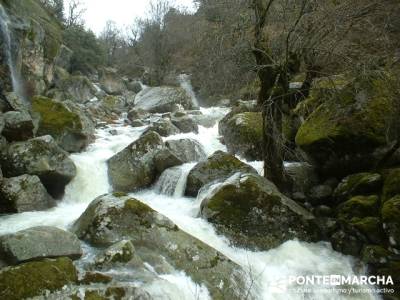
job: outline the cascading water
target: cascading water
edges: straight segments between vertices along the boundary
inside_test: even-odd
[[[291,276],[312,274],[317,275],[335,274],[348,276],[354,274],[352,258],[340,254],[334,251],[325,243],[312,244],[296,241],[290,241],[273,250],[258,252],[232,247],[224,237],[218,235],[211,224],[199,217],[200,204],[199,199],[183,197],[187,175],[194,164],[190,163],[164,172],[155,187],[131,195],[142,201],[169,218],[183,230],[221,252],[246,270],[253,283],[252,288],[256,299],[327,299],[375,299],[367,295],[351,295],[331,293],[318,293],[319,286],[312,286],[309,292],[290,292],[286,289],[291,286],[285,279]],[[123,125],[122,118],[120,123],[97,130],[96,141],[83,153],[71,155],[78,169],[77,177],[68,185],[63,201],[55,208],[44,212],[33,212],[0,217],[0,235],[39,225],[47,225],[68,228],[82,213],[90,202],[96,197],[111,190],[108,180],[106,160],[138,138],[147,127],[134,128]],[[158,280],[141,286],[155,299],[180,299],[197,300],[210,299],[207,289],[194,283],[192,279],[177,269],[176,271],[169,274],[158,274]],[[171,136],[167,140],[189,137],[200,142],[208,156],[217,150],[225,150],[218,138],[218,131],[216,127],[206,128],[200,126],[199,134],[190,134]],[[109,274],[116,278],[124,278],[127,283],[138,284],[129,270],[115,268]],[[228,110],[221,108],[202,110],[204,114],[222,117]],[[90,257],[91,248],[87,246],[83,260]],[[170,183],[166,177],[172,173],[176,174]],[[109,130],[116,130],[118,135],[112,135]]]
[[[12,83],[13,92],[22,99],[25,100],[23,85],[17,68],[15,51],[13,51],[13,45],[12,32],[10,28],[11,23],[7,13],[4,8],[0,4],[0,27],[1,35],[3,39],[3,50],[9,70]]]
[[[198,108],[199,106],[199,104],[196,96],[193,90],[190,79],[190,75],[186,74],[181,74],[178,76],[178,80],[181,86],[191,98],[192,100],[193,107]]]

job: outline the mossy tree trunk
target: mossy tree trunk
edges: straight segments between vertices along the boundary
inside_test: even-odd
[[[258,104],[262,107],[263,125],[263,149],[264,171],[265,177],[274,183],[282,190],[285,185],[283,163],[282,120],[283,119],[282,112],[283,101],[284,96],[288,91],[288,86],[284,70],[276,65],[268,48],[268,43],[263,33],[264,28],[268,11],[274,1],[272,0],[267,3],[262,0],[254,0],[253,3],[256,16],[255,35],[255,40],[253,52],[258,68],[258,76],[261,82],[261,86],[258,97]]]

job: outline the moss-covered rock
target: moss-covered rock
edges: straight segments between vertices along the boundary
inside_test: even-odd
[[[109,111],[117,113],[121,113],[125,109],[126,103],[126,99],[122,96],[108,95],[101,100],[101,106],[107,110],[105,111]]]
[[[391,253],[387,250],[381,246],[377,245],[366,245],[365,247],[364,245],[362,252],[361,257],[363,261],[364,262],[368,264],[382,264],[387,262],[389,257]]]
[[[150,124],[150,125],[147,130],[148,131],[153,131],[159,134],[164,137],[177,134],[181,132],[180,131],[174,124],[172,124],[171,120],[163,118],[160,118],[160,119]],[[131,112],[134,111],[133,109]]]
[[[237,154],[249,160],[262,160],[262,144],[263,136],[262,129],[263,123],[262,118],[262,114],[258,112],[243,112],[232,116],[231,118],[222,120],[219,126],[219,130],[230,153]]]
[[[257,174],[256,170],[250,166],[242,162],[234,156],[221,151],[217,151],[205,161],[199,162],[189,173],[187,180],[186,189],[185,193],[189,196],[197,196],[199,190],[204,186],[214,181],[223,181],[229,177],[234,173],[239,172],[248,173],[252,173]]]
[[[181,230],[170,220],[136,199],[128,197],[114,197],[110,195],[103,195],[93,201],[73,226],[73,229],[79,237],[92,244],[107,246],[124,239],[129,239],[136,249],[134,253],[145,261],[149,261],[148,257],[163,257],[165,261],[177,269],[185,271],[194,281],[207,287],[213,299],[244,299],[247,289],[244,284],[246,275],[242,273],[241,268],[219,252]]]
[[[32,138],[34,135],[34,126],[32,118],[27,112],[11,111],[3,114],[4,120],[4,129],[2,130],[2,134],[9,142],[18,141],[23,141]]]
[[[135,249],[131,241],[127,240],[123,240],[112,245],[108,248],[96,258],[96,265],[105,265],[115,263],[126,263],[133,259],[135,254]]]
[[[38,97],[33,98],[32,105],[33,111],[39,114],[40,118],[38,132],[39,135],[51,135],[65,151],[76,152],[83,150],[93,139],[94,133],[94,126],[92,122],[83,112],[78,106],[68,102],[61,102],[44,97]]]
[[[219,232],[228,236],[235,245],[264,250],[273,248],[278,246],[284,242],[295,238],[306,241],[313,241],[319,239],[319,233],[317,228],[314,224],[314,216],[292,200],[281,194],[275,186],[264,178],[254,174],[236,173],[221,184],[210,191],[204,198],[201,205],[201,215],[210,222],[214,224]]]
[[[384,229],[389,238],[390,244],[396,248],[400,249],[400,195],[397,196],[386,201],[383,205],[381,212],[382,221],[384,224]]]
[[[323,171],[343,175],[369,169],[375,162],[370,158],[372,151],[393,141],[396,137],[400,122],[396,102],[398,98],[387,89],[387,83],[390,77],[374,75],[369,78],[358,78],[328,98],[307,118],[298,131],[295,142],[304,150],[320,163]]]
[[[343,179],[335,190],[334,195],[339,201],[343,201],[353,196],[360,195],[366,195],[371,194],[378,193],[382,185],[382,175],[375,173],[359,173],[353,174],[348,176]]]
[[[65,285],[77,282],[77,272],[71,260],[67,258],[60,258],[58,259],[48,259],[41,261],[25,263],[14,267],[8,267],[0,270],[0,297],[3,299],[12,300],[16,300],[28,298],[45,294],[48,291],[53,291],[61,289]]]
[[[383,189],[382,202],[384,202],[395,196],[399,194],[400,196],[400,168],[396,168],[398,169],[392,169],[385,172],[384,177],[384,184]]]
[[[385,235],[383,230],[383,226],[379,218],[377,217],[366,217],[364,218],[353,218],[349,223],[362,233],[371,243],[378,244],[383,244],[385,239]]]
[[[337,214],[339,219],[346,220],[350,220],[354,217],[362,218],[369,216],[378,216],[379,212],[379,198],[375,194],[371,196],[356,196],[345,202],[341,204],[337,207],[338,212]]]
[[[157,169],[155,163],[155,158],[158,152],[164,148],[164,143],[161,137],[156,133],[151,131],[143,135],[137,140],[108,160],[108,174],[114,190],[127,192],[146,187],[153,183],[157,175]]]

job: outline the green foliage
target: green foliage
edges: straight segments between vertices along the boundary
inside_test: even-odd
[[[82,26],[73,26],[66,29],[63,34],[63,40],[67,47],[73,51],[73,55],[71,59],[71,68],[70,72],[81,72],[85,74],[91,73],[92,71],[101,66],[105,64],[105,58],[104,51],[100,44],[95,35],[92,31],[86,29]]]

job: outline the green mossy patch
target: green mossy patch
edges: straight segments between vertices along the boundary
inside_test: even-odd
[[[359,173],[350,175],[343,179],[334,192],[334,196],[341,199],[358,195],[366,195],[379,192],[382,182],[382,178],[380,174],[374,173]]]
[[[389,222],[387,223],[392,223],[392,222],[400,224],[400,195],[396,195],[398,196],[392,198],[388,200],[384,203],[381,211],[382,219],[384,223]]]
[[[82,129],[82,124],[79,115],[67,109],[63,103],[45,97],[39,96],[33,97],[32,106],[33,111],[39,113],[41,117],[39,127],[38,133],[41,135],[49,134],[57,138],[61,133],[62,134],[66,131],[79,133]]]
[[[400,196],[400,168],[396,168],[398,169],[393,169],[386,172],[384,176],[384,181],[383,192],[382,201],[384,202],[395,196],[399,194]]]
[[[372,196],[358,196],[354,197],[347,201],[339,205],[337,209],[338,211],[338,218],[345,221],[350,220],[354,217],[363,218],[369,216],[377,216],[379,207],[379,200],[378,196],[374,195]]]
[[[384,242],[384,234],[382,224],[379,218],[377,217],[367,217],[363,218],[353,218],[349,223],[357,229],[371,241],[371,243],[375,243],[379,244]]]
[[[361,256],[363,261],[366,263],[371,264],[381,264],[387,262],[387,260],[390,254],[390,252],[386,249],[381,246],[377,245],[368,245],[363,248]]]
[[[397,113],[393,108],[396,104],[397,99],[387,88],[387,82],[388,78],[376,75],[369,78],[356,79],[353,82],[326,99],[306,120],[300,128],[296,137],[296,141],[297,145],[317,156],[328,149],[337,153],[344,153],[365,152],[377,146],[386,144],[387,140],[398,121]]]
[[[47,290],[52,291],[58,290],[68,284],[77,282],[77,272],[71,260],[67,258],[61,258],[53,260],[47,259],[42,261],[30,262],[13,267],[10,267],[0,270],[0,299],[17,300],[43,295]]]

